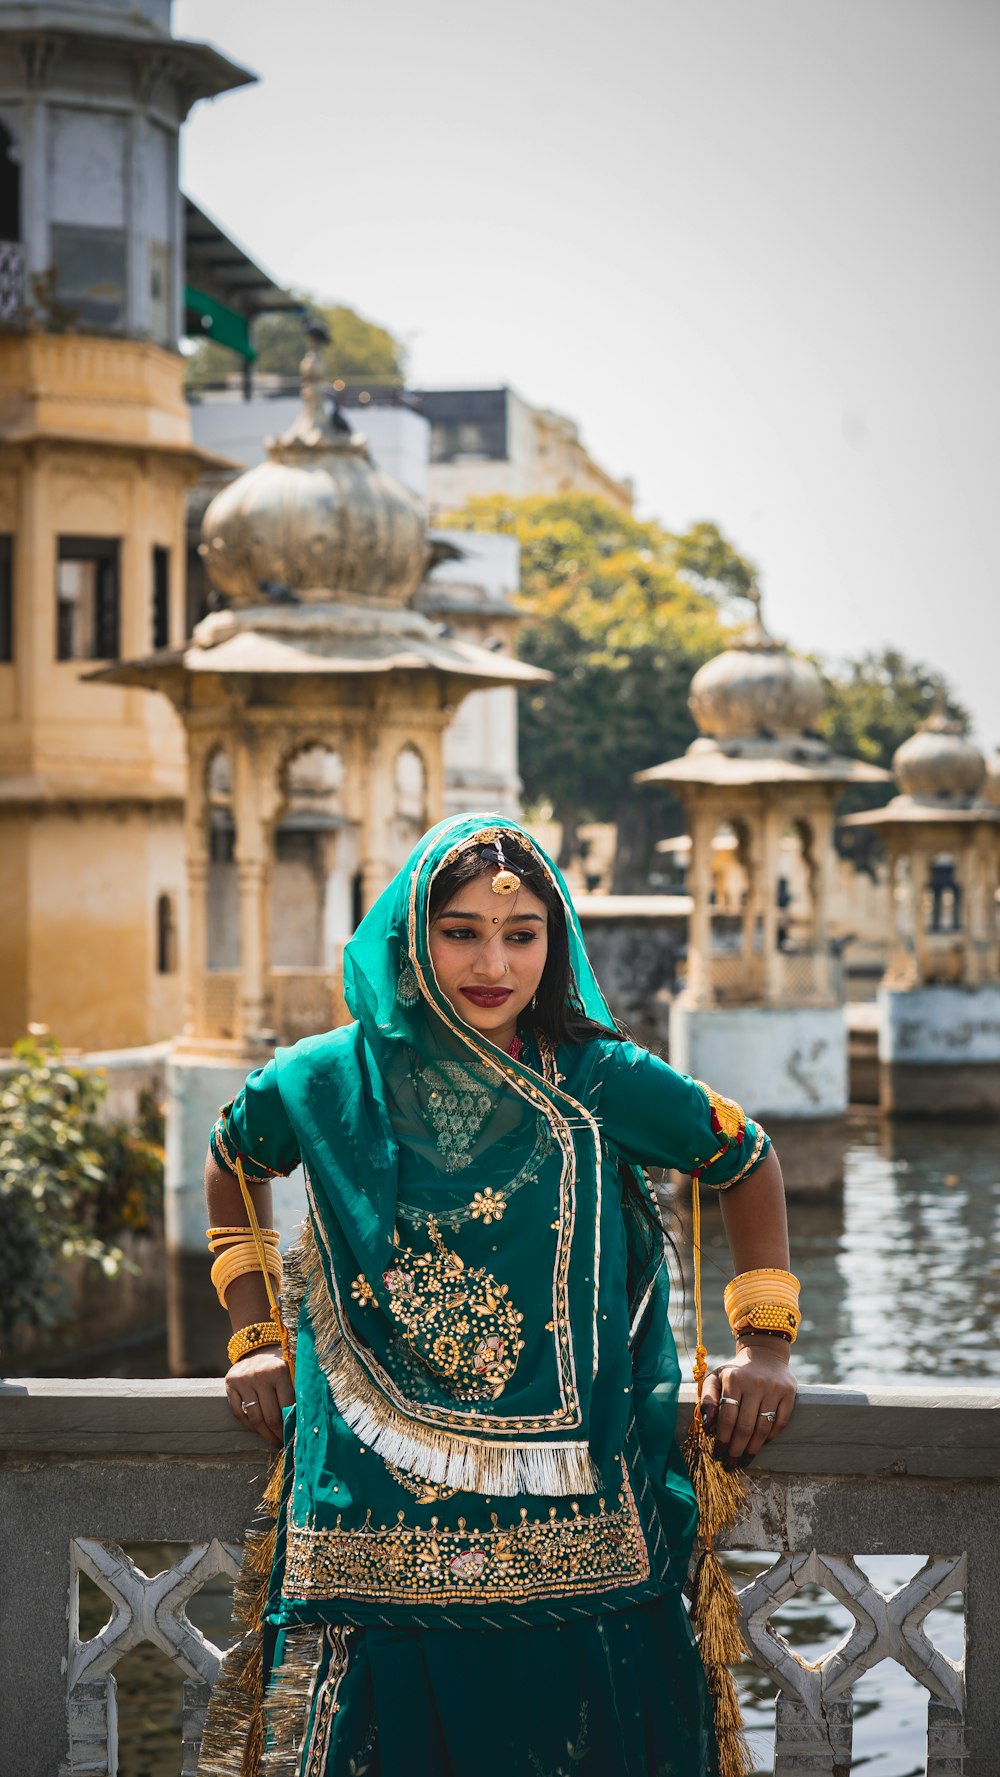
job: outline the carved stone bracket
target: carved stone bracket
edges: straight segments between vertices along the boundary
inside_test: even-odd
[[[931,1557],[907,1583],[888,1596],[878,1590],[852,1557],[822,1556],[813,1551],[789,1554],[739,1592],[744,1634],[753,1656],[781,1688],[776,1712],[775,1775],[811,1770],[837,1777],[850,1769],[853,1714],[850,1692],[862,1674],[886,1658],[896,1660],[929,1691],[927,1777],[960,1777],[963,1766],[966,1697],[964,1663],[953,1662],[929,1641],[923,1627],[927,1615],[954,1593],[966,1591],[967,1556]],[[854,1621],[842,1640],[821,1661],[807,1662],[798,1657],[770,1620],[783,1603],[809,1583],[823,1587],[849,1611]]]
[[[221,1574],[236,1579],[241,1561],[238,1547],[216,1540],[190,1546],[175,1565],[154,1576],[145,1575],[117,1543],[81,1538],[71,1543],[70,1630],[67,1677],[68,1757],[59,1777],[75,1777],[79,1773],[114,1773],[117,1769],[117,1710],[114,1668],[120,1659],[140,1642],[151,1642],[185,1673],[183,1730],[185,1772],[195,1770],[208,1694],[218,1674],[222,1653],[186,1616],[186,1603],[209,1580]],[[85,1642],[79,1640],[79,1574],[86,1574],[113,1604],[112,1617],[100,1634]]]

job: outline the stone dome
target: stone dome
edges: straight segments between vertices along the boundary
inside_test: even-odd
[[[769,635],[760,620],[759,601],[756,621],[727,649],[707,662],[693,676],[688,704],[702,733],[723,741],[759,737],[797,737],[815,728],[824,708],[824,694],[819,674],[809,662],[795,657]]]
[[[211,500],[203,519],[201,551],[211,582],[235,606],[260,606],[287,590],[306,603],[359,599],[400,605],[408,601],[424,577],[428,554],[425,518],[417,498],[369,461],[365,438],[350,433],[332,414],[315,353],[303,360],[303,409],[287,434],[268,443],[268,460],[238,477]]]
[[[974,798],[982,785],[986,772],[985,760],[979,749],[963,735],[960,723],[951,720],[939,709],[897,749],[892,762],[894,773],[902,793],[918,798],[946,799],[955,801]]]

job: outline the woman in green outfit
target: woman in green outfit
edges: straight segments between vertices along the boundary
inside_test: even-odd
[[[735,1106],[620,1036],[593,974],[560,872],[514,821],[470,815],[433,828],[360,925],[345,954],[345,994],[355,1022],[276,1053],[216,1123],[205,1177],[217,1251],[247,1248],[242,1175],[260,1221],[268,1221],[270,1179],[304,1165],[310,1212],[283,1299],[300,1292],[293,1386],[258,1267],[236,1256],[222,1282],[237,1355],[225,1381],[232,1410],[284,1454],[270,1499],[276,1527],[251,1533],[236,1605],[248,1632],[224,1664],[202,1745],[204,1777],[623,1777],[713,1777],[718,1765],[704,1676],[681,1596],[695,1525],[694,1497],[674,1440],[680,1370],[668,1321],[664,1238],[643,1166],[681,1168],[720,1188],[736,1272],[788,1265],[781,1173],[766,1135]],[[702,1398],[719,1450],[731,1464],[751,1457],[787,1423],[794,1397],[787,1337],[746,1331],[732,1360],[708,1377]]]

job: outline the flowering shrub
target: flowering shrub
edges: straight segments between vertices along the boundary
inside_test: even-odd
[[[161,1213],[163,1172],[162,1127],[153,1097],[143,1094],[136,1127],[120,1121],[99,1121],[108,1086],[100,1076],[64,1062],[55,1043],[26,1038],[14,1046],[15,1069],[0,1081],[0,1353],[8,1348],[15,1335],[31,1330],[50,1331],[72,1318],[72,1302],[65,1276],[65,1261],[83,1257],[98,1264],[109,1279],[135,1267],[118,1243],[124,1231],[147,1235],[156,1231]]]

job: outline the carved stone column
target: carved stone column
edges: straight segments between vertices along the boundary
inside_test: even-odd
[[[236,821],[235,857],[239,890],[240,920],[240,962],[238,992],[237,1034],[250,1043],[264,1033],[267,960],[268,855],[269,835],[261,810],[269,803],[271,787],[263,778],[254,736],[245,734],[236,750],[234,761],[234,810]]]
[[[910,875],[910,886],[913,926],[913,944],[916,980],[919,985],[927,984],[932,972],[931,953],[928,942],[925,894],[929,879],[930,852],[927,846],[914,838],[909,847]]]
[[[780,864],[779,856],[781,835],[784,823],[782,810],[767,801],[764,808],[762,824],[763,958],[764,980],[764,1003],[775,1004],[781,999],[784,979],[782,960],[778,947],[778,911],[776,895]]]
[[[689,1004],[700,1009],[711,1007],[715,1001],[711,954],[712,837],[716,819],[711,807],[701,802],[691,805],[689,821],[691,844],[688,890],[693,902],[689,923],[686,998]]]
[[[912,988],[917,982],[915,938],[916,911],[914,903],[913,870],[907,842],[898,829],[890,828],[886,835],[889,863],[890,913],[892,927],[892,949],[885,982],[896,989]]]
[[[392,726],[389,711],[377,704],[372,711],[368,742],[364,757],[364,792],[362,806],[361,854],[360,865],[362,911],[367,912],[376,901],[390,879],[390,827],[395,807],[395,789],[393,770],[396,755],[407,736]]]
[[[207,965],[207,905],[209,849],[204,749],[190,746],[188,763],[188,784],[185,814],[185,863],[187,906],[187,939],[184,956],[184,1032],[189,1036],[199,1034],[203,1023],[204,981]]]
[[[832,878],[836,856],[833,831],[833,810],[829,801],[823,800],[810,810],[810,821],[813,839],[810,867],[810,886],[812,898],[812,934],[816,963],[814,980],[817,996],[834,1004],[840,997],[837,963],[830,946],[829,927],[829,910],[832,891]]]

